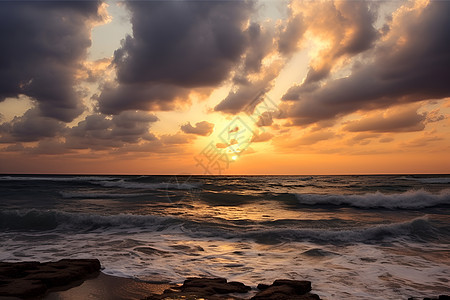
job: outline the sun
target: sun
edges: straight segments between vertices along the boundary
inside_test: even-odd
[[[236,155],[234,155],[230,158],[234,161],[237,160],[238,156]]]

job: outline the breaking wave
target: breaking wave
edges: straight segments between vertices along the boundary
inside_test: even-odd
[[[197,188],[200,185],[192,183],[170,183],[166,182],[152,183],[134,182],[122,180],[116,181],[104,181],[92,182],[92,183],[100,185],[104,187],[116,187],[128,189],[171,189],[188,190]]]
[[[396,238],[407,237],[417,240],[427,240],[441,237],[448,238],[447,234],[448,228],[439,229],[433,226],[426,216],[413,219],[406,222],[374,225],[367,227],[358,227],[342,229],[334,228],[302,228],[295,224],[285,224],[281,227],[239,226],[228,226],[221,222],[204,222],[200,223],[180,217],[175,217],[152,215],[136,215],[130,214],[102,215],[83,213],[73,213],[54,210],[13,210],[0,212],[0,228],[8,230],[21,231],[38,231],[61,230],[65,233],[69,231],[86,232],[96,230],[106,231],[113,230],[156,232],[160,234],[171,232],[183,233],[196,238],[208,238],[212,236],[228,239],[251,240],[264,244],[274,244],[283,242],[302,241],[308,240],[322,243],[357,242],[368,242],[384,240],[386,238]]]
[[[296,197],[301,204],[308,205],[333,205],[340,206],[342,205],[360,208],[376,208],[399,209],[418,209],[443,205],[450,205],[450,189],[441,190],[438,194],[433,194],[422,189],[420,190],[414,190],[396,194],[384,194],[380,192],[368,193],[361,195],[314,194],[296,194]]]

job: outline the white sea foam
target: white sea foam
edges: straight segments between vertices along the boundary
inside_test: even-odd
[[[414,190],[396,194],[384,194],[380,192],[372,193],[368,193],[361,195],[313,194],[295,194],[301,204],[312,205],[344,205],[362,208],[377,208],[400,209],[417,209],[442,205],[450,205],[450,189],[441,190],[438,194],[433,194],[422,189],[420,190]]]

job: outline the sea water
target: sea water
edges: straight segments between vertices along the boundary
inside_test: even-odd
[[[222,277],[254,286],[258,283],[269,283],[278,278],[311,280],[313,284],[313,290],[324,299],[400,299],[449,293],[450,267],[450,175],[334,176],[100,176],[0,175],[0,261],[46,261],[67,258],[99,258],[106,274],[155,282],[182,282],[186,277],[197,276]]]

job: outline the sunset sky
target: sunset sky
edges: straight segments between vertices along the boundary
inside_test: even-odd
[[[238,1],[100,1],[0,1],[0,30],[3,40],[0,49],[0,173],[155,174],[356,174],[391,173],[450,173],[450,1],[281,1],[272,0]]]

